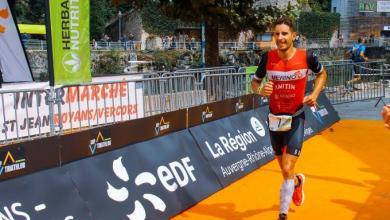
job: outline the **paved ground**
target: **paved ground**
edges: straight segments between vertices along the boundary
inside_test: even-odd
[[[300,207],[290,206],[289,220],[329,219],[340,220],[390,220],[390,165],[388,161],[390,157],[389,143],[390,137],[390,131],[383,126],[383,122],[378,120],[353,120],[343,119],[329,129],[305,142],[302,155],[295,170],[306,174],[305,195],[305,203]],[[276,160],[274,160],[243,178],[199,203],[195,206],[175,217],[173,220],[276,220],[278,213],[278,204],[279,190],[282,179]],[[363,115],[363,110],[361,117],[374,117],[373,113]],[[362,103],[367,108],[372,103]],[[360,105],[350,107],[361,109]],[[347,108],[347,106],[341,106],[337,108]],[[347,112],[346,116],[351,116]]]
[[[384,104],[381,100],[377,106],[376,108],[375,105],[378,101],[379,100],[368,100],[366,101],[353,102],[347,103],[334,105],[334,107],[339,114],[340,118],[343,119],[362,119],[381,120],[381,115],[380,113]],[[389,98],[386,98],[382,100],[387,104],[390,104],[390,95]]]

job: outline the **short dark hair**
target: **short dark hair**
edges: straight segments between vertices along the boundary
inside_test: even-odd
[[[360,36],[358,39],[358,43],[362,43],[363,40]]]
[[[273,27],[274,28],[278,25],[284,24],[290,27],[291,31],[293,32],[295,31],[295,27],[294,23],[291,18],[287,17],[281,17],[279,18],[274,22]]]

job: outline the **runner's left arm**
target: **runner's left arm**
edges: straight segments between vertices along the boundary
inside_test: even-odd
[[[316,101],[321,91],[324,87],[326,83],[327,78],[327,74],[326,71],[322,65],[319,61],[317,56],[312,53],[313,52],[309,51],[307,53],[307,61],[309,69],[315,73],[316,77],[314,81],[314,87],[312,93],[304,98],[304,104],[308,105],[309,106],[313,106],[318,105]]]

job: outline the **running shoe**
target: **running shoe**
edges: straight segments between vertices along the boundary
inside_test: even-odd
[[[282,213],[280,214],[279,215],[278,220],[287,220],[287,214]]]
[[[305,180],[305,176],[301,173],[295,174],[298,181],[297,186],[296,184],[292,199],[294,204],[297,206],[301,206],[303,204],[304,200],[304,193],[303,189]]]

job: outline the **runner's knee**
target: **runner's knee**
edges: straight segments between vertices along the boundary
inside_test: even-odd
[[[284,178],[292,178],[294,176],[294,172],[293,168],[289,165],[283,165],[282,168],[282,173]]]

